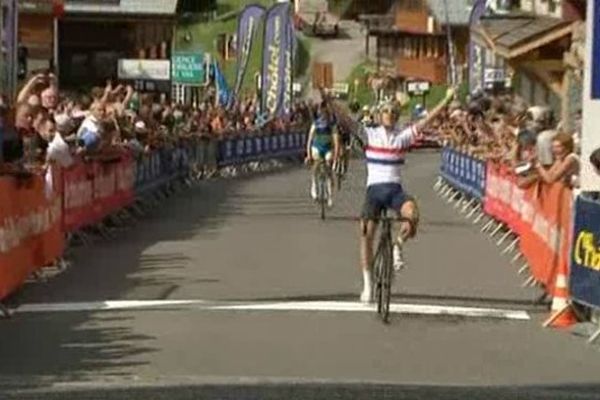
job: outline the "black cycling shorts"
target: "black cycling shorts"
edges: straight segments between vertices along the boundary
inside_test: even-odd
[[[379,218],[384,210],[391,210],[399,212],[402,206],[408,201],[414,201],[414,198],[404,192],[402,185],[398,183],[383,183],[368,186],[367,189],[366,196],[361,215],[362,219],[373,220]]]

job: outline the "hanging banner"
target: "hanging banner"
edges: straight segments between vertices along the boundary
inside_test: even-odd
[[[171,76],[170,72],[171,64],[169,60],[129,59],[118,59],[118,78],[124,80],[169,80]]]
[[[265,11],[264,7],[257,5],[248,5],[242,12],[239,17],[237,31],[237,70],[236,79],[234,87],[232,99],[238,97],[248,65],[250,53],[256,30]],[[230,105],[233,103],[230,100]]]
[[[468,51],[469,51],[469,92],[472,93],[482,89],[483,70],[484,60],[484,49],[476,44],[475,43],[471,35],[470,35]],[[469,24],[471,31],[478,24],[481,18],[485,14],[486,8],[486,0],[476,0],[473,5],[470,15]]]
[[[285,91],[286,48],[289,44],[287,29],[290,17],[290,7],[289,3],[278,3],[270,8],[267,12],[265,21],[264,40],[261,81],[261,112],[272,116],[281,114],[283,110]]]
[[[217,100],[220,105],[226,105],[229,103],[230,95],[230,91],[228,85],[222,72],[220,69],[216,60],[214,60],[214,76],[217,89]]]
[[[584,83],[583,112],[583,128],[581,144],[582,161],[581,164],[581,189],[585,191],[596,191],[600,190],[600,176],[589,161],[589,157],[595,150],[600,148],[600,135],[598,135],[597,128],[600,124],[600,57],[598,57],[600,50],[600,0],[591,0],[587,2],[588,7],[587,16],[587,32]]]

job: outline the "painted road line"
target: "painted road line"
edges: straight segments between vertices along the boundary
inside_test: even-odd
[[[156,308],[161,308],[179,306],[177,307],[203,304],[207,302],[200,300],[107,300],[109,301],[87,302],[53,303],[38,303],[22,305],[13,310],[17,313],[31,313],[56,312],[100,311],[122,310],[133,309]]]
[[[88,302],[24,304],[14,309],[15,313],[81,312],[92,311],[145,310],[167,308],[184,308],[196,311],[279,311],[350,312],[374,312],[376,306],[355,302],[332,301],[268,302],[263,301],[251,302],[240,302],[196,300],[110,300],[112,301]],[[530,316],[526,311],[505,309],[453,306],[437,305],[392,303],[389,311],[396,314],[454,316],[472,318],[489,318],[519,320],[529,320]]]
[[[390,306],[390,312],[400,314],[431,315],[440,315],[457,316],[479,318],[493,318],[523,320],[529,320],[530,316],[527,312],[519,310],[469,307],[434,305],[393,303]],[[374,305],[367,305],[356,302],[326,301],[311,301],[309,302],[291,302],[242,304],[230,305],[215,305],[209,306],[210,309],[219,310],[272,311],[319,311],[342,312],[372,312],[376,309]]]

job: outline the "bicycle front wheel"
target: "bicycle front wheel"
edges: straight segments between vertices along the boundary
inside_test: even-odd
[[[387,256],[384,261],[384,267],[382,271],[382,282],[381,309],[381,315],[383,323],[388,323],[389,321],[390,308],[391,298],[392,274],[392,256],[391,241],[390,244],[389,249],[387,252]]]
[[[327,185],[325,177],[321,174],[319,181],[319,188],[320,194],[319,198],[320,208],[320,216],[321,220],[325,220],[326,219],[326,215],[327,193]]]
[[[377,302],[377,312],[384,323],[388,322],[389,318],[391,295],[392,267],[392,251],[391,232],[383,226],[382,228],[382,233],[376,254],[374,266],[375,274],[375,299]]]

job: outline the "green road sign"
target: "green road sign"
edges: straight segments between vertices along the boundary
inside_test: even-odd
[[[193,85],[198,85],[203,84],[205,80],[204,65],[204,55],[200,52],[193,53],[189,52],[184,53],[182,52],[175,52],[172,57],[172,79],[173,83]]]

